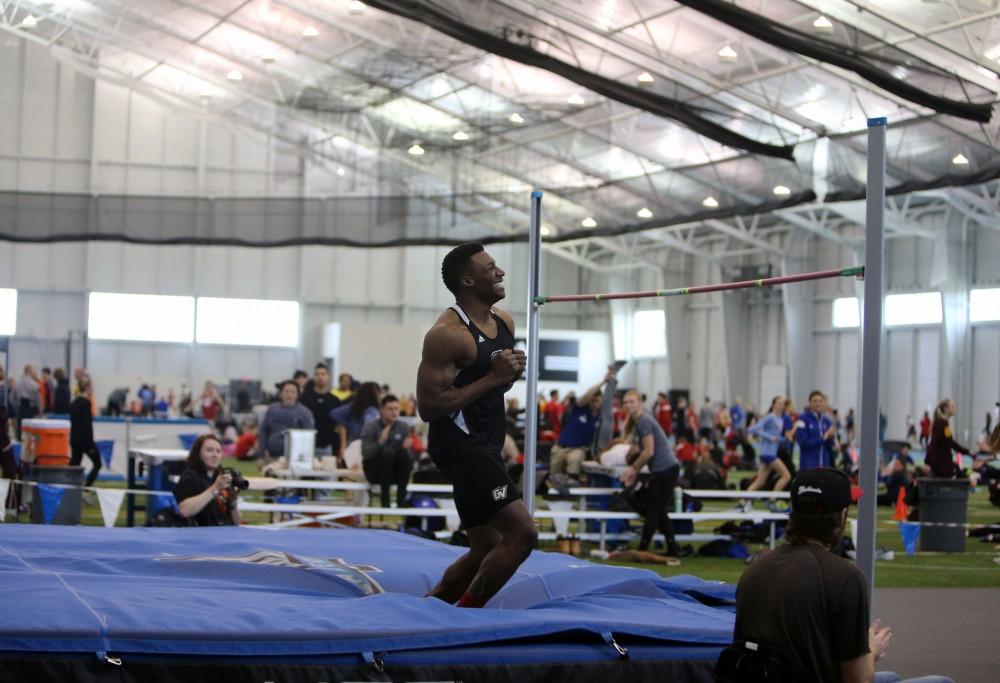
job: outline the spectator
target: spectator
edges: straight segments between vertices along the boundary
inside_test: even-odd
[[[603,452],[618,434],[619,403],[615,395],[617,384],[617,374],[625,364],[625,361],[616,361],[608,366],[608,371],[605,377],[604,388],[602,393],[600,415],[595,442],[597,453]],[[622,417],[621,425],[623,428],[628,415]]]
[[[725,474],[722,469],[714,460],[708,448],[706,448],[697,452],[691,480],[694,489],[715,490],[725,490]],[[695,448],[692,444],[688,444],[693,452]]]
[[[783,438],[779,445],[777,456],[783,462],[793,477],[796,471],[793,461],[795,434],[797,430],[796,424],[798,416],[794,409],[793,403],[791,399],[787,398],[784,412],[782,416]]]
[[[41,413],[51,413],[54,400],[55,383],[52,377],[52,373],[50,367],[43,367],[41,371],[41,376],[39,379],[39,386]]]
[[[335,436],[335,426],[330,417],[330,413],[337,404],[337,400],[331,393],[329,370],[325,364],[321,362],[315,366],[313,379],[301,394],[301,402],[312,414],[317,432],[315,444],[316,448],[315,453],[317,457],[333,454],[333,444]]]
[[[141,414],[146,417],[151,416],[155,413],[156,393],[148,384],[143,383],[138,392],[138,398],[141,403]]]
[[[877,622],[868,626],[869,601],[864,576],[854,564],[829,551],[842,541],[848,509],[855,495],[846,473],[828,468],[816,468],[800,473],[791,484],[791,512],[782,547],[758,557],[742,575],[737,588],[734,646],[724,651],[717,668],[717,680],[743,680],[736,663],[747,665],[768,661],[769,680],[809,681],[819,683],[846,681],[899,681],[898,675],[874,672],[875,662],[884,655],[892,632]],[[933,681],[948,681],[941,676]]]
[[[850,408],[845,418],[845,432],[846,440],[848,445],[852,444],[855,436],[855,416],[854,409]]]
[[[361,445],[363,461],[363,469],[368,482],[379,484],[381,506],[387,508],[390,504],[390,486],[395,483],[397,489],[397,507],[403,508],[407,497],[407,486],[413,467],[413,457],[410,450],[412,443],[409,425],[399,420],[400,404],[397,397],[387,393],[381,400],[381,409],[379,417],[366,423],[361,431]]]
[[[303,393],[309,380],[309,376],[304,370],[298,369],[293,374],[292,380],[298,385],[300,392],[300,396]]]
[[[756,476],[747,489],[753,491],[763,488],[773,473],[778,477],[773,490],[782,491],[791,480],[791,476],[786,466],[777,456],[778,449],[782,438],[783,430],[783,422],[782,418],[785,408],[785,399],[778,395],[772,401],[769,413],[763,417],[749,430],[749,434],[757,436],[759,440],[758,453],[760,462]]]
[[[34,367],[30,364],[25,366],[24,374],[14,387],[15,402],[17,407],[17,422],[16,429],[18,441],[21,441],[21,425],[24,419],[31,419],[38,416],[42,407],[39,386],[39,380]]]
[[[671,406],[666,393],[662,392],[658,392],[657,399],[654,409],[654,415],[657,422],[668,437],[672,436],[674,431],[673,414]]]
[[[87,396],[86,384],[90,380],[85,378],[82,382],[82,389],[80,394],[72,400],[68,411],[70,416],[70,443],[71,453],[70,466],[79,466],[82,462],[84,455],[91,461],[92,466],[86,477],[85,486],[89,487],[93,485],[102,467],[102,461],[93,434],[93,413],[90,400]]]
[[[558,435],[562,427],[563,406],[559,399],[559,391],[554,389],[549,392],[549,400],[545,405],[544,414],[550,430],[554,432]]]
[[[249,459],[256,448],[258,440],[257,436],[259,429],[256,419],[248,418],[244,420],[242,427],[243,431],[236,441],[234,452],[235,457],[240,460]]]
[[[877,495],[877,504],[884,506],[893,506],[897,503],[900,489],[905,490],[911,481],[914,462],[910,454],[910,446],[907,442],[894,455],[893,460],[882,470],[882,477],[887,489],[886,493]]]
[[[591,387],[569,411],[558,439],[551,449],[549,470],[550,474],[566,474],[579,478],[581,471],[581,464],[587,457],[594,442],[602,403],[601,389],[604,384],[614,379],[614,373],[609,369],[603,381]]]
[[[712,405],[709,397],[705,397],[704,402],[698,414],[699,437],[713,440],[713,433],[716,423],[716,410]]]
[[[934,412],[934,421],[932,426],[930,440],[927,446],[925,456],[925,464],[930,468],[932,477],[939,478],[955,478],[962,469],[954,462],[952,450],[964,454],[970,454],[969,450],[954,440],[949,420],[956,414],[956,406],[954,401],[950,399],[943,399],[937,406]]]
[[[72,396],[69,381],[65,371],[58,367],[53,374],[56,383],[55,385],[52,412],[56,414],[63,415],[68,414]]]
[[[224,401],[213,383],[210,380],[205,382],[202,393],[198,401],[198,406],[201,416],[206,420],[214,424],[220,416],[224,408]]]
[[[380,417],[380,403],[379,384],[372,382],[365,382],[358,389],[349,403],[339,406],[331,411],[330,416],[338,432],[340,451],[337,458],[344,460],[349,446],[360,439],[363,426],[367,423]],[[360,452],[360,441],[354,448],[359,452],[351,454],[350,463],[346,463],[349,468],[363,463],[363,456]]]
[[[110,393],[108,397],[106,411],[108,416],[119,416],[125,414],[127,402],[128,388],[117,388]],[[86,386],[85,380],[80,380],[78,386]]]
[[[879,409],[878,434],[878,444],[880,447],[884,443],[888,419],[886,415],[882,410],[881,405]]]
[[[288,429],[313,429],[315,425],[312,414],[307,408],[299,403],[299,385],[293,380],[286,380],[280,384],[279,400],[269,406],[258,432],[258,457],[265,459],[284,456],[284,435]]]
[[[210,526],[239,525],[241,520],[238,508],[239,489],[233,485],[233,475],[220,467],[223,455],[221,442],[213,434],[203,434],[195,440],[185,462],[186,467],[174,489],[174,496],[178,503],[180,514],[195,526]]]
[[[19,478],[19,472],[13,452],[13,446],[9,434],[9,421],[5,406],[0,408],[0,476],[13,482]],[[0,501],[0,505],[3,505],[5,510],[18,510],[19,496],[20,485],[11,484],[5,500]]]
[[[813,390],[809,396],[809,409],[803,412],[795,423],[794,436],[800,448],[799,468],[804,470],[820,467],[828,467],[832,465],[835,451],[835,426],[832,419],[827,413],[825,396],[820,390]]]
[[[693,403],[688,405],[685,415],[686,427],[690,437],[693,443],[699,432],[699,425],[698,414]]]
[[[340,404],[347,402],[353,394],[353,377],[348,373],[341,373],[338,378],[338,387],[332,391],[333,395],[337,398]]]
[[[920,421],[920,432],[919,441],[922,448],[926,449],[930,439],[932,423],[929,413],[925,411]]]
[[[917,438],[917,434],[915,422],[910,414],[907,414],[905,419],[906,427],[907,427],[906,440],[911,442]]]
[[[652,417],[645,412],[641,395],[636,391],[627,391],[624,398],[624,406],[630,415],[626,428],[627,438],[634,442],[629,452],[630,465],[620,475],[623,484],[628,487],[634,484],[642,467],[648,464],[650,472],[646,514],[638,550],[647,551],[656,528],[664,535],[667,545],[667,555],[676,557],[680,550],[675,540],[672,523],[668,514],[668,507],[673,501],[673,491],[679,475],[679,464],[662,429]]]
[[[677,397],[676,407],[677,409],[674,415],[674,422],[675,420],[674,430],[678,437],[682,434],[685,434],[687,430],[687,423],[686,419],[688,406],[687,399],[683,396]],[[687,434],[689,442],[693,441],[693,434]]]
[[[738,396],[729,410],[729,414],[731,419],[731,425],[734,430],[739,432],[746,428],[746,412],[742,404],[742,399]]]

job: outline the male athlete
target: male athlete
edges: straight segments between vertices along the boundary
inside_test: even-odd
[[[425,337],[417,381],[417,403],[420,416],[429,423],[428,450],[435,464],[452,480],[457,511],[470,540],[470,550],[447,569],[442,578],[429,595],[463,607],[482,607],[500,590],[529,555],[536,542],[535,526],[504,466],[501,453],[505,435],[505,408],[503,395],[525,369],[525,353],[514,349],[514,325],[510,314],[492,306],[506,295],[503,283],[504,273],[479,243],[465,243],[450,251],[442,262],[442,274],[445,285],[456,296],[456,303],[441,315]]]

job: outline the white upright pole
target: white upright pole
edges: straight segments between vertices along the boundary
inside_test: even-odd
[[[538,413],[537,390],[540,367],[539,346],[540,306],[536,299],[539,294],[539,285],[541,234],[541,204],[543,193],[539,191],[533,191],[531,195],[531,220],[529,236],[528,286],[527,307],[527,348],[525,424],[524,446],[525,454],[523,480],[523,499],[529,513],[533,516],[535,509],[536,468],[538,433]]]
[[[884,264],[884,221],[887,118],[873,118],[868,120],[868,147],[865,243],[865,265],[863,297],[862,332],[859,481],[864,493],[858,504],[858,537],[855,541],[857,552],[857,564],[865,577],[869,596],[870,620],[874,612],[874,596],[877,475],[878,471],[880,403],[879,390],[883,326]]]

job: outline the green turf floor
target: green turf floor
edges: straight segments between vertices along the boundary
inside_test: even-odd
[[[897,526],[891,519],[892,509],[878,508],[877,546],[895,551],[893,561],[878,561],[876,567],[876,586],[881,587],[1000,587],[1000,566],[993,561],[1000,556],[1000,546],[971,538],[967,539],[965,553],[940,553],[922,552],[912,556],[905,555]],[[737,582],[746,565],[741,559],[689,557],[684,559],[680,567],[667,567],[656,565],[641,565],[665,575],[691,574],[704,579]],[[968,521],[972,524],[1000,523],[1000,509],[989,503],[985,487],[970,495]],[[103,521],[98,506],[84,505],[82,521],[86,525],[102,525]],[[227,459],[223,466],[239,468],[246,476],[259,476],[254,463]],[[244,514],[244,522],[252,524],[268,523],[268,516],[263,513]],[[705,510],[723,510],[734,506],[731,501],[707,501]],[[704,522],[696,525],[696,532],[710,533],[720,522]],[[125,525],[125,508],[124,504],[117,520],[118,527]],[[100,482],[101,486],[123,488],[124,482]],[[260,493],[252,492],[243,496],[251,500],[260,500]],[[584,544],[581,554],[587,558],[593,545]],[[542,544],[542,550],[552,550],[552,545]],[[387,518],[383,522],[390,524],[399,520]],[[766,546],[752,546],[749,550],[754,551]],[[546,504],[539,498],[539,508]]]

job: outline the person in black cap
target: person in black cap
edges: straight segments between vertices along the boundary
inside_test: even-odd
[[[829,551],[843,539],[849,507],[862,493],[841,470],[822,467],[801,472],[790,484],[791,511],[782,546],[758,558],[743,575],[737,587],[734,645],[723,653],[717,669],[718,681],[759,680],[745,675],[748,659],[766,663],[770,672],[767,681],[862,682],[888,683],[902,679],[891,672],[874,673],[875,662],[884,655],[893,634],[878,621],[868,626],[869,599],[863,574],[853,563]],[[935,676],[915,680],[942,683],[951,679]]]

